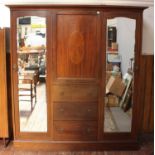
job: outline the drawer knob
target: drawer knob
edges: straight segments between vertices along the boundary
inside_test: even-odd
[[[64,96],[64,92],[60,92],[60,95],[63,96]]]
[[[89,112],[93,111],[91,109],[87,109],[88,113]]]
[[[88,94],[89,96],[93,96],[93,95],[90,91]]]
[[[64,112],[64,109],[62,108],[60,108],[60,112]]]
[[[91,131],[91,129],[89,128],[87,128],[87,133],[90,133]]]
[[[59,132],[63,132],[65,130],[63,128],[59,128],[58,130]]]

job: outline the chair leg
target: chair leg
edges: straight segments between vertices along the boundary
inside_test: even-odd
[[[33,92],[32,86],[31,84],[31,96],[30,94],[31,100],[31,112],[33,109],[33,94],[32,90]]]
[[[34,87],[35,97],[35,103],[37,103],[37,94],[36,83]]]

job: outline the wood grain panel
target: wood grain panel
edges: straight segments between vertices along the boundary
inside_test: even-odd
[[[9,136],[8,133],[8,115],[7,98],[7,86],[6,69],[6,30],[4,29],[0,29],[0,64],[1,62],[0,69],[0,75],[1,73],[0,78],[0,137],[1,137],[5,138]]]
[[[54,120],[95,120],[97,121],[98,112],[97,109],[97,105],[99,104],[95,103],[91,102],[92,103],[88,102],[80,102],[82,103],[78,102],[54,102],[54,110],[53,108],[54,114]]]
[[[93,121],[86,121],[88,122],[82,121],[55,121],[54,124],[54,139],[57,140],[95,140],[97,137],[97,122]]]
[[[100,34],[99,35],[100,16],[94,11],[85,11],[61,10],[60,12],[58,11],[53,17],[54,22],[53,27],[53,36],[55,41],[53,43],[53,66],[52,64],[53,70],[52,93],[51,93],[53,104],[54,128],[53,135],[55,140],[92,140],[97,138],[98,98],[99,98],[98,94],[99,84],[98,86],[99,78],[99,54]]]
[[[52,95],[53,99],[51,100],[56,101],[84,101],[82,102],[89,101],[98,101],[98,87],[93,85],[53,85],[52,90],[53,95],[52,93]]]
[[[78,78],[96,78],[98,73],[98,65],[99,59],[98,54],[99,50],[97,44],[98,46],[98,37],[97,32],[98,18],[97,14],[85,14],[87,15],[81,14],[83,15],[77,14],[59,14],[61,15],[57,15],[56,21],[57,27],[56,26],[57,32],[57,43],[56,52],[57,50],[56,65],[57,69],[56,70],[57,77]]]
[[[141,83],[141,100],[143,107],[143,112],[142,127],[141,131],[145,133],[148,132],[153,132],[154,128],[154,62],[153,55],[144,55],[140,57],[142,58],[141,59],[140,70],[142,78]]]

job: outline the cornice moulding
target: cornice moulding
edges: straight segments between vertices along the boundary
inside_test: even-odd
[[[23,0],[22,2],[19,0],[13,0],[15,1],[9,0],[2,0],[0,4],[9,5],[25,5],[23,4],[28,5],[44,5],[42,4],[46,5],[50,4],[50,5],[54,4],[58,4],[69,5],[69,4],[74,5],[72,4],[77,5],[81,4],[84,5],[114,5],[118,6],[116,5],[123,6],[154,6],[154,1],[150,0],[107,0],[103,1],[99,0],[84,0],[86,1],[80,0],[75,1],[71,0],[54,0],[52,1],[48,0],[42,1],[44,0],[38,0],[37,2],[33,0],[29,0],[25,1]]]

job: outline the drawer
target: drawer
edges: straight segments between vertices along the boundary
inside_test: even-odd
[[[54,115],[54,120],[97,120],[98,114],[97,110],[98,108],[98,103],[96,102],[54,102],[54,107],[53,111]]]
[[[88,86],[90,85],[53,85],[52,88],[52,100],[55,101],[97,101],[98,99],[98,86],[94,85]]]
[[[54,121],[54,140],[96,140],[97,138],[97,122],[93,121]]]

